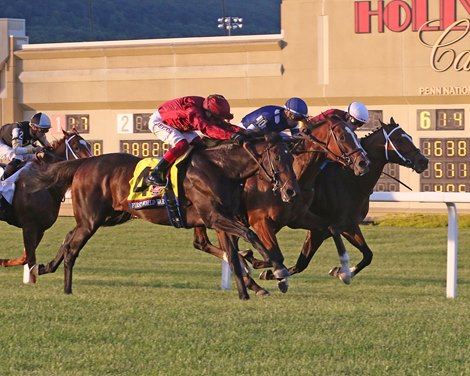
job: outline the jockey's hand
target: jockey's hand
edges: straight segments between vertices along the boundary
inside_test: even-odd
[[[244,143],[248,141],[248,137],[245,134],[241,133],[234,133],[233,135],[232,133],[231,140],[232,140],[236,143],[241,146]]]
[[[43,147],[41,146],[34,146],[33,148],[33,152],[36,153],[43,151]]]

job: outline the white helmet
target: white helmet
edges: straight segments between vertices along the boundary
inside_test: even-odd
[[[369,113],[367,108],[363,103],[359,102],[352,102],[348,107],[347,111],[350,117],[358,122],[362,123],[361,125],[367,122],[369,118]]]

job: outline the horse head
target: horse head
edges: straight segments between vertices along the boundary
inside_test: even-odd
[[[373,155],[375,149],[379,153],[381,158],[385,158],[385,161],[398,164],[412,169],[418,173],[421,173],[427,169],[429,161],[414,144],[411,136],[406,133],[392,117],[389,124],[381,123],[381,127],[370,134],[363,138],[362,143],[367,150]],[[376,139],[380,136],[380,142]]]
[[[292,166],[293,162],[293,158],[289,150],[288,145],[282,137],[276,133],[269,133],[262,136],[258,136],[245,143],[243,147],[256,162],[259,168],[261,177],[271,182],[274,192],[279,191],[283,202],[289,202],[301,192]]]
[[[347,123],[337,116],[331,116],[325,115],[325,119],[316,124],[307,123],[307,127],[304,131],[313,142],[325,153],[327,158],[349,167],[354,171],[355,175],[360,176],[366,174],[369,170],[369,166],[370,162],[356,135],[349,127]]]
[[[69,160],[85,158],[93,156],[90,145],[79,133],[74,127],[71,131],[62,130],[64,137],[53,142],[50,148],[44,148],[38,155],[38,160],[45,162],[53,162],[61,160]]]

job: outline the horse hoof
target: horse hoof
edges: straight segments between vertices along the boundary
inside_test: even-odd
[[[347,285],[351,284],[351,274],[349,273],[343,272],[339,272],[338,274],[338,278],[344,283]]]
[[[286,293],[288,290],[288,279],[284,278],[286,279],[283,279],[278,282],[278,286],[279,290],[283,293]]]
[[[289,277],[290,275],[287,269],[285,267],[283,268],[274,270],[273,275],[274,278],[277,279],[281,280]]]
[[[340,268],[338,267],[334,267],[327,273],[331,276],[334,277],[338,277],[339,272]]]
[[[238,253],[245,259],[250,262],[254,259],[254,255],[252,250],[251,249],[247,249]]]
[[[260,289],[262,290],[258,290],[256,293],[256,296],[270,296],[270,295],[269,291],[268,291],[264,289]]]
[[[265,270],[261,272],[259,276],[259,279],[264,280],[271,280],[275,279],[273,274],[272,270]]]

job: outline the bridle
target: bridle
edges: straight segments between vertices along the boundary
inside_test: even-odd
[[[243,148],[259,167],[268,180],[272,185],[273,193],[283,188],[283,185],[281,184],[280,175],[279,171],[275,168],[273,161],[273,154],[274,154],[271,150],[273,146],[269,145],[262,151],[260,155],[256,155],[253,151],[249,144],[243,144]],[[265,167],[263,161],[266,157],[270,172]],[[263,177],[262,173],[260,176]],[[287,153],[287,147],[286,150]]]
[[[80,156],[76,154],[70,144],[72,140],[76,137],[79,137],[77,134],[73,134],[73,135],[65,139],[66,151],[66,160],[70,160],[70,153],[74,158],[75,159],[80,159]],[[85,147],[87,154],[88,152],[88,157],[94,156],[90,148],[88,143],[82,138],[80,136],[80,141],[79,139],[78,142],[84,147]]]
[[[388,163],[389,161],[389,148],[393,149],[400,159],[402,163],[399,163],[414,170],[414,163],[409,159],[404,156],[398,149],[393,142],[391,138],[392,134],[396,131],[402,128],[397,124],[388,134],[383,126],[382,129],[385,141],[384,146],[385,158]],[[412,144],[412,140],[409,135],[405,133],[401,136],[408,138]],[[416,149],[415,152],[418,153],[420,149]]]
[[[350,152],[345,151],[343,146],[341,142],[339,142],[338,138],[334,131],[335,128],[339,126],[339,122],[332,124],[328,122],[328,132],[326,142],[321,141],[314,136],[311,131],[294,137],[294,138],[307,139],[313,142],[319,146],[321,152],[333,156],[332,160],[333,159],[345,166],[351,166],[354,162],[354,154],[361,153],[366,154],[364,150],[360,144],[356,143],[357,147]],[[334,153],[329,147],[331,140],[333,140],[337,148],[341,151],[341,155]],[[328,121],[326,119],[320,122],[313,125],[313,127],[317,127]],[[306,150],[302,152],[320,152],[317,150]],[[296,148],[300,142],[300,141],[293,147]]]

